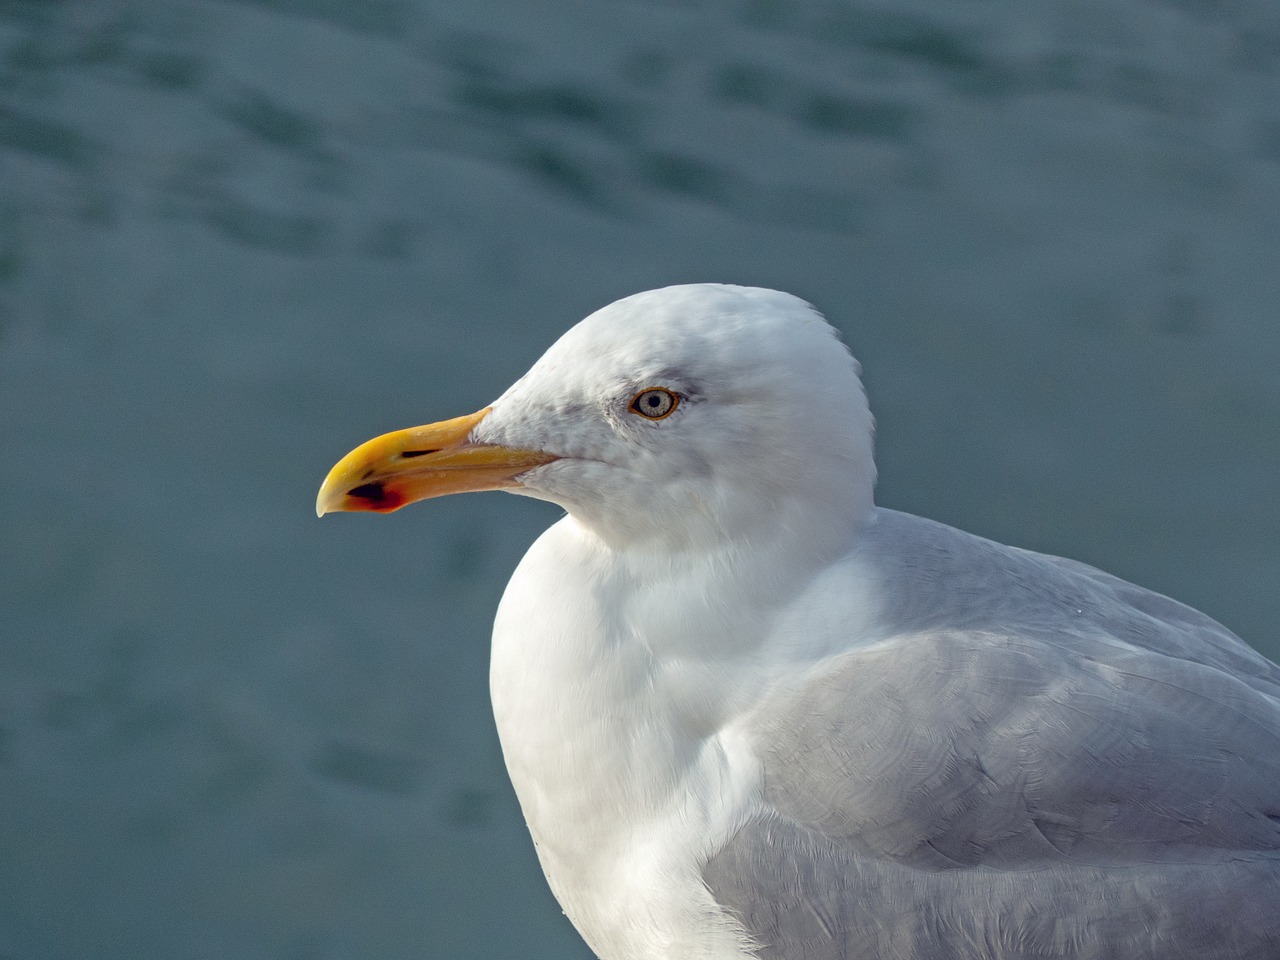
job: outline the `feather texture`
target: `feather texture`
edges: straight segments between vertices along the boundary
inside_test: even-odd
[[[763,771],[761,806],[703,868],[710,889],[761,944],[760,957],[793,960],[933,958],[1226,958],[1264,960],[1280,956],[1280,671],[1212,620],[1176,602],[1077,563],[1007,548],[919,518],[880,510],[855,551],[851,569],[874,569],[885,604],[878,643],[824,659],[772,692],[743,720]]]

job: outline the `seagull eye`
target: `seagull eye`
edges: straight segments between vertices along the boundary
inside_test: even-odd
[[[678,396],[665,388],[657,387],[652,387],[641,391],[634,396],[629,407],[631,411],[651,420],[661,420],[670,415],[676,408],[679,402]]]

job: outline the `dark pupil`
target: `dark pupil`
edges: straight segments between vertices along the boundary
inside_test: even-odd
[[[661,397],[657,394],[651,394],[647,400],[647,402],[650,408],[655,409],[661,405]]]

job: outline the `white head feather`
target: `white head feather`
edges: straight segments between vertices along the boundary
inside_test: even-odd
[[[698,283],[640,293],[604,307],[572,328],[498,400],[473,435],[475,441],[544,450],[564,458],[525,474],[519,493],[558,503],[611,546],[683,550],[733,542],[739,547],[769,539],[801,539],[817,554],[844,544],[871,510],[875,471],[872,449],[873,424],[856,362],[821,315],[803,300],[774,290]],[[663,420],[649,420],[628,408],[638,392],[651,387],[667,388],[681,398],[676,410]]]

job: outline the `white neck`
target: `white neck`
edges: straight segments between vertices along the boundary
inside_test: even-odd
[[[724,757],[738,753],[732,720],[746,711],[774,676],[767,664],[787,660],[768,647],[776,632],[767,610],[788,608],[786,600],[804,591],[831,559],[815,553],[781,567],[771,561],[788,551],[729,545],[713,554],[616,551],[572,518],[566,518],[538,539],[514,575],[500,607],[494,633],[490,690],[507,765],[549,881],[571,918],[602,957],[745,958],[731,922],[719,915],[696,876],[682,877],[689,890],[651,903],[643,899],[682,880],[666,876],[667,863],[637,866],[637,850],[648,847],[633,831],[636,823],[688,834],[693,848],[722,839],[735,827],[727,811],[748,806],[740,800],[756,789],[750,757],[728,764]],[[628,937],[610,938],[616,924],[633,926],[646,908],[653,912],[653,930],[686,929],[694,939],[675,950],[625,953]],[[646,869],[659,873],[653,883],[636,885]],[[708,797],[707,806],[689,810],[690,797]],[[694,913],[672,921],[671,909]]]

